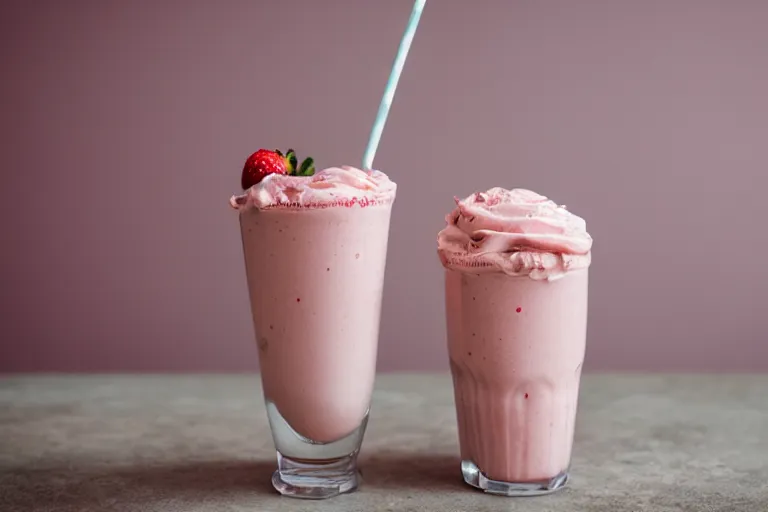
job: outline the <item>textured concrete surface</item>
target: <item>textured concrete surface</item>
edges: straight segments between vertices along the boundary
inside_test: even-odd
[[[453,511],[718,512],[768,512],[768,376],[588,376],[584,379],[570,489],[545,497],[512,499],[483,495],[462,483],[458,467],[456,430],[450,381],[447,376],[393,375],[379,377],[362,457],[364,483],[359,492],[319,503],[280,498],[268,482],[274,467],[274,456],[257,376],[96,376],[8,377],[0,379],[0,510],[5,511],[325,511]]]

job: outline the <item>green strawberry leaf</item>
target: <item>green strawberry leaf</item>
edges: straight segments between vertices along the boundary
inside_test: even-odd
[[[285,156],[286,168],[287,174],[292,175],[297,175],[298,160],[295,153],[294,149],[289,149]]]
[[[274,152],[281,156],[284,156],[282,152],[278,149],[275,149]]]
[[[314,162],[313,158],[309,157],[304,159],[296,175],[303,176],[310,176],[314,175],[315,171]]]

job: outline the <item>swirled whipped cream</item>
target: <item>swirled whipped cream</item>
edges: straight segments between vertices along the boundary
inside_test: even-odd
[[[571,270],[587,268],[590,264],[592,239],[586,230],[585,221],[547,198],[529,190],[521,189],[508,190],[496,187],[484,192],[476,193],[462,200],[456,198],[457,208],[446,217],[447,226],[438,234],[438,253],[445,268],[472,273],[501,272],[513,276],[527,276],[536,280],[553,280],[561,277]]]
[[[271,174],[242,194],[234,196],[230,199],[231,206],[238,210],[256,208],[261,210],[270,208],[315,209],[334,207],[364,207],[382,204],[391,204],[394,200],[396,192],[396,184],[380,171],[366,171],[347,166],[329,168],[318,172],[311,176],[295,176],[279,174]]]

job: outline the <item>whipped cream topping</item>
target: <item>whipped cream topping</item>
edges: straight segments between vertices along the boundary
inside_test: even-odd
[[[592,239],[586,230],[585,221],[547,198],[529,190],[521,189],[508,190],[496,187],[484,192],[474,194],[462,200],[456,198],[457,208],[446,217],[447,226],[438,234],[438,253],[443,264],[447,268],[471,273],[502,272],[512,276],[526,276],[538,280],[553,280],[561,277],[571,270],[587,268],[591,261]]]
[[[276,208],[294,208],[363,207],[381,204],[391,204],[395,198],[396,184],[380,171],[366,171],[346,166],[325,169],[307,177],[273,174],[266,176],[263,180],[240,195],[233,196],[230,200],[231,207],[240,210],[251,208],[263,209]]]

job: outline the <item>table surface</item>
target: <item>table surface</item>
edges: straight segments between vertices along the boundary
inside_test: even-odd
[[[319,502],[282,498],[271,489],[270,476],[274,468],[274,453],[257,376],[21,376],[0,378],[0,510],[17,511],[248,511],[326,510],[341,511],[521,511],[656,512],[679,511],[712,512],[768,512],[768,376],[586,375],[583,381],[571,481],[567,490],[536,498],[508,498],[486,495],[462,483],[457,456],[457,437],[450,378],[445,375],[380,375],[377,382],[369,425],[361,456],[363,482],[358,492]]]

